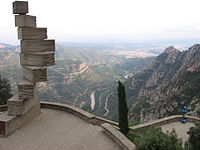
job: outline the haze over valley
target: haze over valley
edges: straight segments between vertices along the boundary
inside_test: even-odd
[[[65,43],[58,43],[56,47],[56,65],[48,69],[48,75],[49,81],[45,83],[39,83],[40,91],[39,96],[41,101],[50,101],[70,104],[95,114],[112,120],[117,121],[117,108],[118,110],[116,93],[117,81],[120,80],[127,84],[131,79],[141,71],[148,67],[155,60],[158,55],[160,55],[171,41],[164,41],[166,42],[159,41],[153,42],[139,43],[124,42],[114,43],[112,42],[108,43]],[[16,86],[21,77],[19,59],[19,46],[8,45],[1,43],[0,54],[1,61],[0,64],[0,74],[7,77],[9,79],[12,86],[12,91],[14,95],[16,91]],[[181,40],[175,44],[183,51],[188,48],[190,42],[186,42]],[[127,88],[128,103],[130,108],[135,101],[134,95],[130,96],[130,90]]]
[[[62,44],[57,45],[56,50],[56,65],[48,70],[48,74],[49,80],[47,83],[40,83],[40,100],[45,101],[54,101],[59,102],[66,103],[77,106],[90,111],[98,110],[101,115],[103,111],[107,111],[105,106],[107,94],[115,88],[116,88],[116,81],[120,79],[122,81],[130,77],[135,73],[141,70],[151,62],[154,58],[160,51],[156,47],[154,51],[149,51],[144,47],[142,51],[138,50],[139,45],[134,52],[134,46],[130,43],[68,43],[61,45]],[[19,81],[21,77],[19,59],[19,46],[7,45],[2,43],[0,50],[1,65],[0,74],[7,77],[9,79],[12,86],[12,91],[14,95],[16,91],[16,86]]]

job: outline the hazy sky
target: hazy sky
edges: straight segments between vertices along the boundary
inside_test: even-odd
[[[97,40],[104,41],[113,39],[114,40],[140,40],[163,39],[186,38],[200,38],[200,0],[29,0],[29,14],[32,15],[37,16],[37,27],[47,27],[48,34],[48,38],[56,39],[56,41],[93,41]],[[12,13],[12,0],[0,0],[0,42],[17,42],[17,28],[14,27],[14,16]]]

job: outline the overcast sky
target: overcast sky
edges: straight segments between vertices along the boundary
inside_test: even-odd
[[[89,42],[97,40],[101,41],[112,40],[141,40],[164,39],[180,39],[200,38],[200,0],[29,0],[29,15],[37,16],[37,27],[47,27],[48,34],[48,38],[56,39],[56,41],[89,41]],[[12,0],[0,0],[0,42],[18,42],[16,29],[14,26],[14,16],[12,13]]]

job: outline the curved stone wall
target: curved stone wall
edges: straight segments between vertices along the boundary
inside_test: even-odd
[[[104,123],[108,123],[115,126],[118,126],[118,123],[112,121],[96,116],[81,109],[73,106],[71,105],[58,103],[50,102],[40,102],[41,106],[41,108],[47,108],[60,110],[65,111],[74,115],[82,119],[86,120],[86,121],[95,125],[99,125],[99,126]]]
[[[41,102],[40,104],[42,109],[43,108],[56,109],[61,111],[65,111],[68,113],[70,113],[86,121],[89,123],[100,126],[102,127],[102,131],[108,136],[117,144],[123,148],[121,149],[128,150],[132,150],[136,149],[136,146],[120,132],[119,133],[118,123],[99,117],[85,111],[79,108],[75,107],[71,105],[58,103],[50,102]],[[181,115],[173,115],[175,116],[171,116],[157,120],[146,123],[140,124],[132,127],[129,129],[135,132],[139,132],[144,129],[154,126],[158,126],[174,122],[181,121],[182,117]],[[186,122],[199,123],[200,123],[200,118],[197,117],[187,116],[184,118],[188,121]],[[5,105],[1,107],[0,106],[0,111],[5,111],[7,108],[7,106]]]
[[[148,128],[154,126],[159,126],[170,123],[174,122],[178,122],[179,120],[181,123],[182,117],[182,115],[175,115],[171,116],[160,119],[145,123],[134,126],[130,128],[132,130],[136,132],[139,132],[140,130]],[[200,123],[200,118],[191,116],[185,116],[186,121],[189,122],[196,123]]]

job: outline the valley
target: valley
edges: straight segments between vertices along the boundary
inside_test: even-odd
[[[126,45],[122,44],[122,46],[114,44],[113,45],[105,44],[101,46],[98,44],[92,44],[85,45],[72,43],[67,46],[58,44],[56,47],[56,65],[48,69],[48,83],[39,83],[39,97],[41,101],[50,101],[70,104],[83,109],[90,112],[102,117],[106,117],[109,112],[109,98],[113,93],[113,89],[115,89],[117,85],[117,80],[121,80],[124,81],[135,73],[141,70],[147,66],[154,58],[156,54],[151,52],[145,51],[141,52],[137,50],[135,51],[132,50],[130,44]],[[17,93],[16,92],[16,86],[19,81],[21,77],[20,67],[19,60],[19,46],[2,45],[0,49],[1,66],[0,70],[0,74],[8,78],[11,84],[13,94]]]
[[[150,46],[148,51],[147,45],[142,46],[142,45],[121,44],[113,45],[106,44],[102,45],[88,44],[86,45],[82,44],[68,43],[68,47],[65,44],[56,46],[56,65],[48,69],[48,81],[45,83],[39,83],[39,97],[41,101],[49,101],[70,104],[85,110],[94,114],[114,121],[118,121],[118,104],[116,87],[117,89],[117,81],[120,80],[124,82],[126,89],[127,102],[129,109],[129,121],[140,121],[144,122],[149,120],[161,118],[172,114],[176,114],[180,112],[183,105],[188,105],[190,109],[190,114],[194,114],[198,108],[199,101],[198,96],[195,92],[199,90],[199,85],[197,84],[199,80],[199,59],[198,54],[194,49],[192,54],[191,51],[179,51],[171,46],[163,52],[162,46],[155,45]],[[7,45],[0,48],[0,56],[1,60],[0,65],[0,74],[7,77],[11,84],[13,95],[16,91],[16,86],[20,79],[21,75],[19,60],[19,47]],[[193,95],[189,94],[183,94],[193,90]],[[184,85],[186,81],[189,82],[187,86]],[[190,96],[190,101],[186,101]],[[198,51],[198,47],[194,48]],[[181,103],[180,99],[184,100]],[[175,105],[179,108],[174,108]],[[193,80],[190,80],[191,76]]]

